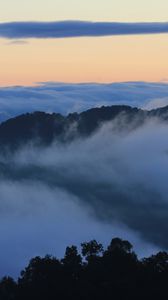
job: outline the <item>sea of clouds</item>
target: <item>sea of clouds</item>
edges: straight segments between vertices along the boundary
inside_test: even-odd
[[[28,112],[36,111],[53,112],[58,112],[65,115],[71,112],[80,112],[90,108],[104,105],[123,104],[149,109],[168,105],[168,83],[156,83],[134,82],[104,84],[90,83],[77,84],[55,83],[48,82],[39,84],[33,87],[28,87],[20,86],[0,88],[0,122],[4,121],[12,117]]]

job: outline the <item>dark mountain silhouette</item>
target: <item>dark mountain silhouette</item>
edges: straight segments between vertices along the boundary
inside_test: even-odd
[[[113,122],[115,128],[121,130],[131,130],[143,124],[147,120],[153,117],[159,118],[162,121],[168,121],[168,107],[161,108],[149,111],[147,111],[122,105],[124,106],[117,106],[94,108],[81,113],[73,113],[65,116],[55,113],[51,114],[40,112],[28,113],[8,120],[0,124],[0,139],[1,151],[3,147],[8,147],[12,149],[16,149],[20,146],[34,141],[38,144],[48,145],[54,141],[65,142],[81,137],[86,137],[94,133],[100,126],[106,122]]]

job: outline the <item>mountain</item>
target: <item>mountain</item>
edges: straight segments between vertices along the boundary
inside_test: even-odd
[[[146,120],[149,120],[154,117],[162,121],[168,121],[168,106],[166,107],[148,111],[128,106],[121,106],[115,105],[115,106],[95,108],[79,113],[73,113],[66,116],[56,113],[50,114],[42,112],[27,113],[8,120],[0,124],[0,140],[1,150],[7,147],[13,150],[18,148],[20,146],[34,141],[38,144],[47,145],[51,144],[55,140],[59,142],[69,142],[76,138],[86,137],[92,134],[103,124],[107,122],[113,122],[114,126],[118,130],[131,130],[143,124]]]

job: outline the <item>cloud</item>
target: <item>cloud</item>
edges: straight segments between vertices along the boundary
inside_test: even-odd
[[[153,102],[152,108],[154,108],[156,103],[155,99],[160,99],[159,102],[164,101],[168,98],[168,84],[164,83],[133,82],[103,84],[91,83],[87,83],[73,84],[67,83],[45,82],[47,83],[42,83],[37,86],[31,87],[18,86],[14,87],[0,88],[0,121],[3,121],[12,117],[28,112],[38,111],[51,112],[57,112],[65,115],[71,112],[80,112],[93,107],[98,107],[104,105],[124,104],[139,107],[144,107]]]
[[[59,38],[82,37],[92,36],[91,37],[119,35],[147,34],[153,34],[168,33],[168,22],[131,23],[102,22],[76,21],[58,21],[54,22],[22,22],[0,23],[0,37],[5,38],[13,39],[39,38]]]
[[[1,267],[0,272],[0,276],[9,275],[17,277],[22,269],[27,265],[31,257],[39,255],[43,256],[48,253],[62,258],[64,254],[66,246],[74,244],[79,246],[81,242],[90,240],[94,238],[102,242],[105,246],[110,242],[111,238],[117,235],[123,238],[126,238],[135,243],[135,248],[141,255],[148,255],[158,248],[150,244],[143,242],[139,236],[124,226],[115,222],[111,224],[103,224],[93,216],[92,210],[86,205],[82,205],[81,201],[71,193],[57,187],[53,188],[41,182],[35,181],[20,181],[1,180],[0,185],[0,194],[1,198],[0,207],[0,236],[1,248],[0,263]],[[143,244],[143,249],[139,250]]]
[[[23,40],[11,40],[11,41],[6,44],[9,45],[24,45],[28,43],[27,41]]]
[[[114,132],[113,125],[106,125],[95,135],[85,140],[75,142],[66,147],[54,146],[43,150],[30,148],[24,152],[18,153],[16,159],[16,168],[12,165],[13,176],[19,179],[21,174],[25,174],[25,180],[31,179],[46,183],[51,186],[56,186],[79,198],[83,204],[91,205],[95,212],[96,216],[104,222],[110,223],[112,221],[120,222],[127,226],[132,230],[138,231],[148,242],[154,243],[158,246],[168,248],[168,244],[165,238],[168,233],[168,228],[166,220],[168,216],[166,212],[168,211],[167,193],[168,159],[167,153],[168,149],[168,143],[165,138],[167,134],[168,126],[154,121],[130,133],[126,133],[116,132],[116,123]]]
[[[161,123],[155,118],[141,127],[132,131],[121,132],[119,124],[125,120],[118,119],[113,123],[108,123],[89,138],[74,141],[68,145],[59,145],[55,142],[51,147],[44,148],[28,145],[21,149],[13,156],[1,157],[0,164],[0,212],[1,270],[16,273],[31,256],[48,253],[62,256],[66,245],[74,243],[79,245],[81,241],[95,238],[107,244],[112,236],[120,236],[129,240],[134,244],[140,255],[147,255],[157,249],[168,250],[167,236],[168,232],[168,202],[167,198],[168,190],[167,182],[168,172],[168,142],[166,138],[168,130],[168,125]]]
[[[163,107],[168,106],[168,97],[162,97],[164,98],[153,99],[147,103],[146,104],[143,108],[147,110],[150,110]]]

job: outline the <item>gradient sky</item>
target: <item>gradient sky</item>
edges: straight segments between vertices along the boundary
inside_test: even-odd
[[[95,38],[75,38],[56,40],[57,39],[39,40],[32,39],[22,43],[15,42],[5,39],[0,39],[1,54],[0,57],[0,86],[17,85],[30,85],[36,82],[44,81],[93,82],[134,81],[168,81],[168,62],[167,58],[168,48],[168,34],[162,34],[160,35],[124,36],[101,37]],[[0,22],[23,21],[46,21],[69,20],[110,21],[124,22],[163,21],[167,21],[168,1],[164,0],[157,1],[151,0],[143,0],[139,1],[135,0],[84,0],[86,1],[76,0],[6,0],[1,3],[0,16]]]

